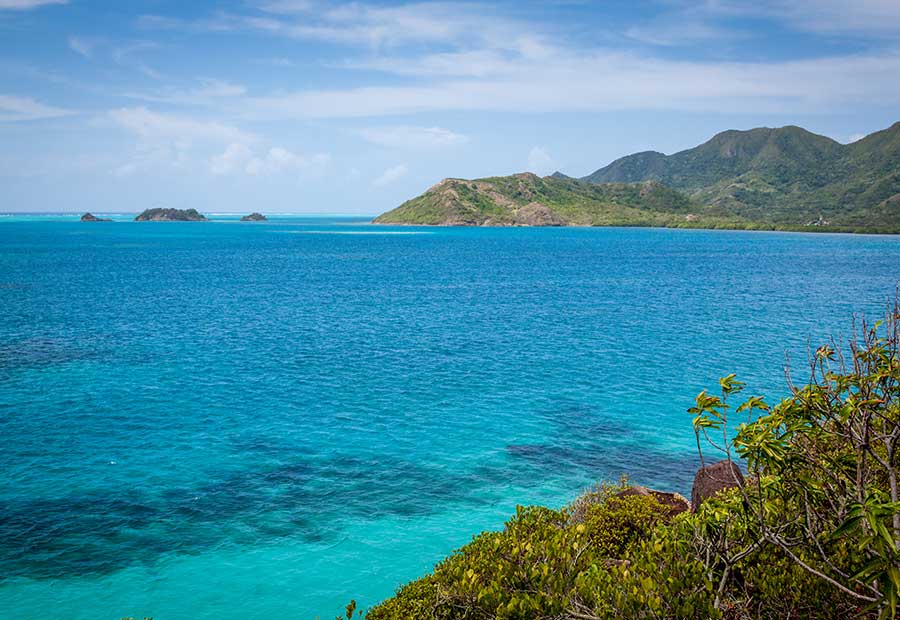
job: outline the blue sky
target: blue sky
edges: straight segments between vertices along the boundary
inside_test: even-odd
[[[0,0],[0,211],[66,211],[128,212],[156,206],[195,207],[204,212],[287,212],[379,214],[446,177],[477,177],[523,171],[584,175],[622,155],[649,149],[670,153],[699,144],[723,129],[797,124],[845,143],[900,120],[900,0],[780,0],[684,2],[677,0],[602,2],[558,1],[402,3],[275,0],[192,1]]]

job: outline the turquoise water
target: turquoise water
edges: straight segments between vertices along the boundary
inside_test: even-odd
[[[518,503],[564,504],[590,483],[627,472],[640,483],[687,492],[696,466],[690,419],[685,411],[696,394],[728,372],[737,372],[754,392],[783,395],[785,353],[801,379],[806,345],[847,330],[852,312],[877,312],[892,295],[900,275],[900,237],[629,229],[440,229],[375,227],[355,218],[280,218],[265,224],[240,224],[225,215],[210,223],[81,223],[70,217],[6,216],[0,224],[0,618],[114,619],[150,615],[156,620],[332,618],[351,597],[369,607],[483,529],[498,528]]]

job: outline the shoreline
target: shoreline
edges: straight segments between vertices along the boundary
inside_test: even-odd
[[[416,227],[473,229],[480,228],[510,229],[515,228],[542,229],[590,229],[607,228],[638,229],[724,231],[774,233],[828,234],[845,235],[890,236],[894,237],[900,235],[900,230],[852,230],[829,227],[820,227],[816,230],[810,230],[806,227],[775,227],[771,228],[763,227],[749,227],[727,226],[715,227],[693,226],[680,226],[624,224],[570,224],[553,226],[529,225],[486,224],[482,225],[471,224],[439,224],[396,222],[380,222],[373,219],[369,224],[381,226]]]

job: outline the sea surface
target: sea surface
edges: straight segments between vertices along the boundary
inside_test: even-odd
[[[698,463],[688,409],[697,393],[731,371],[773,401],[786,394],[785,363],[802,383],[808,347],[848,334],[853,313],[878,314],[893,297],[900,274],[900,237],[614,228],[510,229],[379,227],[359,218],[281,217],[264,224],[242,224],[226,214],[208,223],[180,223],[80,222],[74,216],[0,216],[0,619],[118,620],[128,615],[162,620],[332,619],[351,598],[368,608],[482,530],[499,528],[518,504],[564,505],[590,484],[629,474],[634,482],[687,493]]]

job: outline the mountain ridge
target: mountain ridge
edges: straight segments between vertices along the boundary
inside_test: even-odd
[[[698,146],[669,155],[650,150],[622,157],[578,180],[560,172],[542,178],[530,173],[470,180],[447,178],[415,198],[376,218],[375,223],[454,225],[636,225],[783,229],[876,232],[900,232],[900,121],[847,145],[794,125],[722,131]]]

